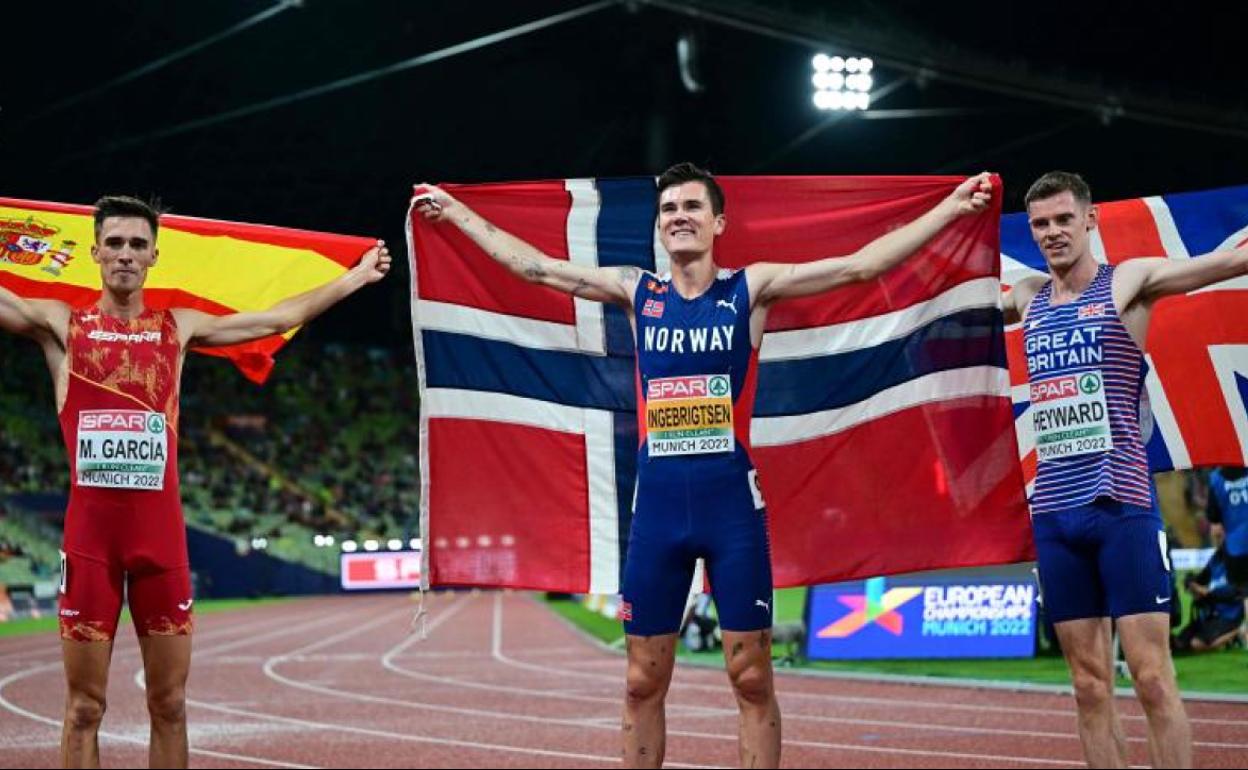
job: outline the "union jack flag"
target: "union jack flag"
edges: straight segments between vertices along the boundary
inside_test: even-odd
[[[776,585],[798,585],[951,566],[1023,561],[1032,554],[1022,475],[1017,461],[1000,311],[998,205],[989,213],[957,220],[903,265],[877,281],[773,306],[759,356],[751,451],[768,509]],[[422,522],[429,584],[494,586],[595,593],[616,593],[629,535],[638,446],[634,341],[626,311],[524,283],[496,264],[451,224],[431,225],[413,210],[408,216],[414,335],[421,391]],[[724,177],[729,227],[716,243],[716,262],[735,269],[754,261],[796,262],[849,253],[928,210],[951,192],[958,178]],[[501,228],[522,237],[550,256],[586,265],[638,267],[662,275],[671,263],[657,239],[654,178],[448,186],[448,191]]]
[[[1145,351],[1151,371],[1146,379],[1145,438],[1153,471],[1220,465],[1248,465],[1248,278],[1242,277],[1181,296],[1164,299],[1155,306]],[[1150,197],[1099,204],[1099,228],[1092,233],[1092,252],[1098,261],[1113,264],[1140,257],[1164,257],[1181,260],[1236,247],[1248,241],[1248,186]],[[1045,274],[1045,261],[1030,236],[1025,212],[1002,217],[1002,284],[1014,285],[1029,275]],[[1020,455],[1029,485],[1035,474],[1036,461],[1028,402],[1021,325],[1007,329],[1010,369]]]

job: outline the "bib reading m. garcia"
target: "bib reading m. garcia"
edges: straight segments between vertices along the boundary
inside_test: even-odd
[[[139,410],[106,409],[102,410],[84,410],[79,413],[76,454],[77,483],[81,486],[136,490],[162,490],[168,455],[166,419],[162,413]]]
[[[733,451],[734,443],[732,388],[730,375],[718,374],[651,379],[647,385],[646,412],[647,439],[650,457],[705,454]]]

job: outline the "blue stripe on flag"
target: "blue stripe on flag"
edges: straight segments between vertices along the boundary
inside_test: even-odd
[[[655,268],[653,242],[656,210],[655,183],[651,177],[600,180],[596,182],[601,204],[597,225],[597,240],[598,262],[600,266],[635,266],[653,272]],[[608,355],[633,355],[635,350],[632,330],[626,310],[609,304],[606,308],[606,348]]]
[[[756,416],[796,415],[852,405],[880,391],[935,372],[986,365],[1006,368],[1001,313],[996,307],[965,310],[937,320],[904,337],[866,349],[807,359],[760,364]],[[428,387],[464,389],[503,393],[568,405],[633,413],[635,406],[635,371],[632,359],[618,356],[588,356],[571,352],[528,349],[513,344],[447,332],[423,330],[423,337]]]
[[[1163,196],[1189,253],[1193,256],[1213,251],[1228,237],[1242,228],[1248,220],[1248,185],[1210,191]]]
[[[755,414],[760,417],[803,414],[852,405],[886,389],[931,373],[987,364],[1006,368],[1001,312],[995,307],[964,310],[936,320],[903,337],[861,350],[807,359],[770,362],[760,366]]]
[[[1025,212],[1002,216],[1000,229],[1001,245],[1001,252],[1026,265],[1042,272],[1048,272],[1043,256],[1031,237],[1029,224]]]

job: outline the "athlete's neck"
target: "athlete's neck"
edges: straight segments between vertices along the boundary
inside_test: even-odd
[[[698,255],[672,255],[671,269],[674,288],[679,295],[686,299],[695,299],[707,291],[714,281],[718,268],[713,259],[712,254],[709,250]]]
[[[126,293],[115,292],[106,288],[97,304],[97,308],[103,313],[122,321],[129,321],[141,316],[145,309],[142,289]]]
[[[1063,267],[1049,266],[1053,282],[1052,299],[1053,304],[1062,304],[1078,298],[1087,288],[1096,276],[1099,266],[1090,253],[1082,256],[1071,264]]]

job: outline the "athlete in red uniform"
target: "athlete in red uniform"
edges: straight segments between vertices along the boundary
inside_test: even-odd
[[[61,588],[60,624],[68,693],[61,747],[63,767],[99,767],[98,732],[104,709],[109,665],[123,593],[127,593],[143,657],[151,727],[150,764],[154,767],[187,767],[185,684],[189,670],[192,599],[177,470],[178,403],[182,362],[188,348],[231,345],[282,333],[305,323],[360,288],[383,278],[392,261],[382,242],[364,254],[356,268],[328,284],[285,301],[267,311],[215,316],[183,308],[155,311],[145,307],[142,293],[148,270],[157,264],[158,212],[141,200],[107,196],[96,204],[94,259],[101,267],[103,293],[95,307],[77,310],[57,301],[23,299],[0,287],[0,329],[33,338],[40,344],[53,377],[60,420],[71,466],[71,492],[65,523]]]

